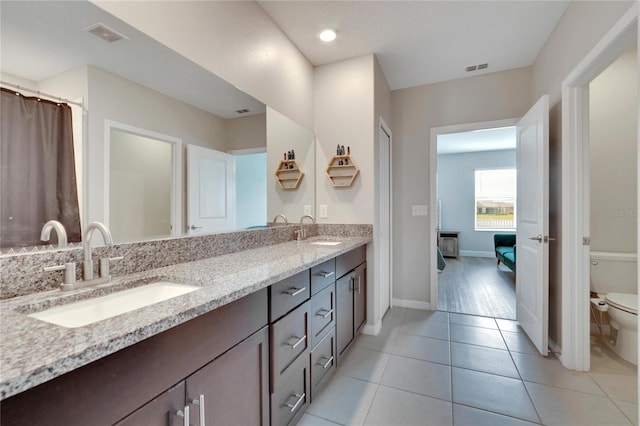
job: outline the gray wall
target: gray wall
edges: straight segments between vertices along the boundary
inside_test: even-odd
[[[442,208],[442,221],[441,230],[457,230],[461,231],[459,238],[459,250],[473,253],[460,253],[464,255],[484,255],[493,256],[494,246],[493,239],[494,231],[476,231],[474,218],[475,202],[475,169],[516,167],[516,149],[505,150],[439,155],[437,165],[438,180],[437,197],[441,202]]]

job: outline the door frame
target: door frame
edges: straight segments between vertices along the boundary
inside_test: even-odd
[[[635,2],[623,16],[568,75],[562,83],[562,191],[561,246],[561,297],[562,303],[561,324],[562,348],[559,359],[566,368],[582,371],[589,371],[590,367],[590,246],[583,244],[583,238],[590,238],[589,201],[589,184],[583,178],[588,177],[589,163],[589,83],[623,53],[630,44],[639,40],[638,27],[639,4]]]
[[[183,220],[182,215],[183,194],[181,182],[182,182],[182,139],[146,129],[141,128],[111,120],[105,118],[104,125],[104,164],[103,199],[104,205],[103,220],[105,225],[109,227],[110,169],[110,157],[111,135],[112,130],[118,130],[144,137],[154,139],[171,144],[171,164],[172,170],[171,193],[171,207],[170,212],[172,229],[170,235],[173,237],[182,235]]]
[[[495,128],[516,126],[520,118],[511,118],[507,119],[435,127],[430,128],[429,159],[429,217],[429,228],[430,234],[428,251],[430,262],[430,301],[423,309],[437,310],[438,297],[437,247],[437,228],[438,224],[437,193],[437,140],[439,135],[489,129]]]

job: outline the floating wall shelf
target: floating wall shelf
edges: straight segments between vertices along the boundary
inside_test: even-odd
[[[282,189],[297,189],[304,175],[303,171],[299,167],[296,160],[281,160],[277,170],[275,174],[276,179]]]
[[[334,187],[350,187],[359,173],[359,169],[352,159],[350,155],[334,155],[330,161],[326,171],[329,180]],[[341,160],[344,164],[340,164]]]

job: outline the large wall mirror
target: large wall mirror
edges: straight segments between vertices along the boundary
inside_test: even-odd
[[[315,211],[314,137],[312,133],[202,68],[87,1],[13,1],[0,3],[1,49],[0,76],[5,88],[21,87],[60,97],[79,103],[81,108],[74,106],[73,122],[78,196],[82,223],[100,220],[112,228],[115,240],[122,242],[261,227],[281,212],[295,222],[308,210]],[[295,192],[278,190],[272,173],[285,150],[294,149],[298,152],[305,172],[304,183]],[[187,158],[191,146],[193,151],[203,150],[221,154],[227,163],[209,162],[220,169],[202,165],[198,172],[207,188],[218,192],[195,208],[189,195],[194,181],[188,177],[196,162]],[[194,212],[215,217],[204,224],[190,222]],[[226,176],[225,182],[211,181],[218,176]],[[5,204],[7,197],[3,188],[0,196]],[[25,96],[38,96],[23,90]]]

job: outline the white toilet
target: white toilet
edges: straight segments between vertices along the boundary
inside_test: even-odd
[[[600,298],[604,299],[605,305],[600,304],[599,310],[606,310],[610,325],[613,329],[611,332],[612,340],[607,342],[618,356],[637,366],[638,361],[638,344],[637,336],[638,332],[637,273],[637,254],[632,253],[591,252],[591,289],[597,293]]]

